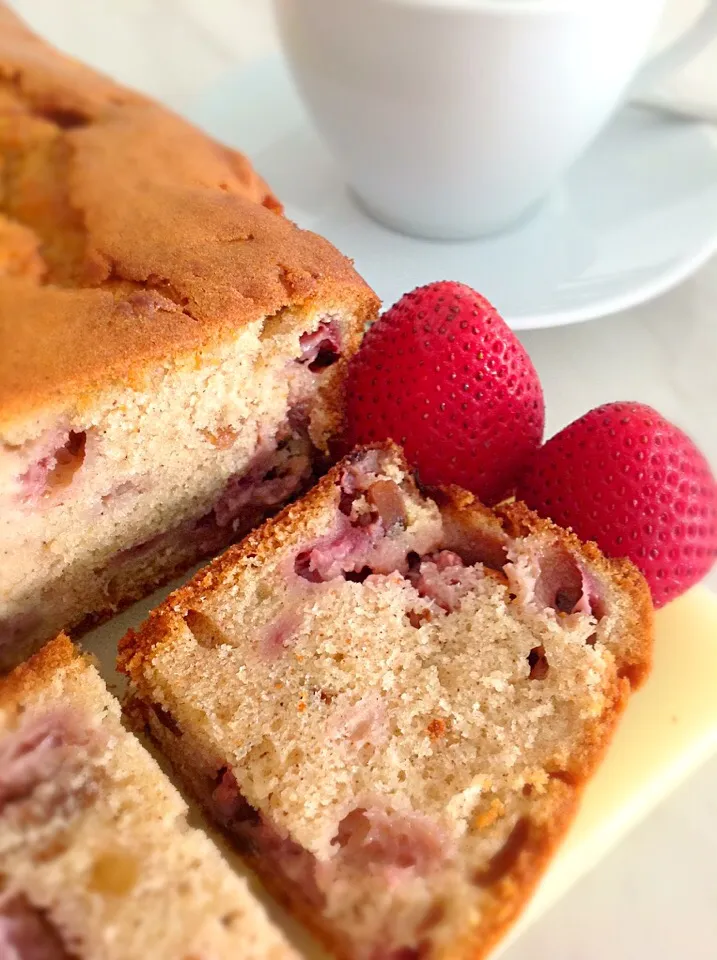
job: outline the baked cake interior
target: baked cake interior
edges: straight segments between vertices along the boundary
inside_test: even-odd
[[[81,406],[69,400],[67,414],[49,424],[27,423],[0,445],[0,669],[12,665],[61,628],[74,627],[87,616],[107,615],[192,563],[242,535],[307,483],[335,425],[345,335],[356,326],[349,310],[307,307],[245,325],[234,337],[191,356],[167,361],[135,385],[110,384]],[[162,310],[162,297],[144,292],[135,296],[153,299]]]
[[[649,638],[642,616],[644,589],[639,578],[517,506],[507,508],[502,521],[458,491],[425,496],[416,487],[401,457],[390,448],[360,451],[325,478],[307,497],[227,554],[161,607],[140,632],[125,639],[120,661],[135,683],[135,712],[212,815],[233,835],[270,887],[280,891],[340,954],[352,960],[413,960],[437,956],[480,956],[522,903],[566,825],[580,788],[603,750],[630,685],[647,669]],[[457,948],[478,930],[481,938],[470,953]]]

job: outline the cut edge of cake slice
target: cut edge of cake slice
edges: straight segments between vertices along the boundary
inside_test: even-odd
[[[248,960],[290,960],[296,956],[273,927],[243,880],[236,876],[207,837],[187,823],[187,805],[148,752],[121,724],[120,709],[89,659],[80,655],[62,634],[0,682],[0,956],[39,957],[55,960],[130,960],[145,955],[161,960],[185,960],[190,957],[232,960],[240,955]]]
[[[399,449],[389,444],[356,450],[304,497],[230,550],[168,599],[120,644],[119,667],[132,681],[128,713],[159,744],[188,788],[228,833],[271,891],[345,960],[476,960],[485,956],[519,915],[573,818],[582,790],[599,763],[629,696],[649,672],[652,648],[652,605],[645,580],[628,561],[604,559],[600,551],[514,502],[489,511],[463,490],[419,490]]]

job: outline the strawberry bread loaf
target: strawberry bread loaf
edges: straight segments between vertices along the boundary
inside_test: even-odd
[[[357,450],[332,470],[311,492],[218,559],[160,606],[137,632],[130,631],[120,645],[120,668],[132,678],[128,715],[161,746],[180,778],[229,834],[268,886],[343,960],[477,960],[484,957],[518,915],[571,821],[584,785],[598,764],[629,695],[650,670],[653,612],[645,580],[628,561],[606,560],[597,549],[516,504],[489,510],[459,489],[419,491],[399,450],[389,444]]]
[[[56,632],[104,617],[248,530],[307,482],[341,420],[344,369],[378,303],[347,260],[322,239],[300,230],[277,213],[278,203],[242,156],[212,141],[170,112],[52,50],[0,7],[0,156],[3,172],[0,213],[0,670],[11,666]]]
[[[236,876],[204,833],[188,826],[186,804],[148,753],[121,725],[119,705],[109,694],[94,667],[74,650],[69,640],[61,635],[0,683],[0,958],[11,960],[295,960],[295,954],[274,929],[242,879]]]

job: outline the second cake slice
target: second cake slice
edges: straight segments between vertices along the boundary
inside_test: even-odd
[[[482,958],[521,910],[574,814],[581,790],[605,750],[629,694],[650,668],[652,608],[645,582],[629,563],[613,561],[517,504],[489,512],[460,490],[422,494],[396,447],[359,450],[341,463],[304,498],[226,554],[169,599],[121,647],[121,666],[134,681],[133,717],[151,733],[204,806],[231,834],[266,882],[342,957],[352,960],[417,960]]]

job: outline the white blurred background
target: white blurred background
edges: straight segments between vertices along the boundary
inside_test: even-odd
[[[179,107],[213,82],[234,64],[273,48],[269,0],[8,0],[26,19],[64,49],[82,56],[88,62],[120,79]],[[670,82],[670,92],[691,102],[706,99],[717,105],[717,42]],[[702,8],[704,0],[668,0],[663,26],[655,41],[656,47],[681,30]]]

